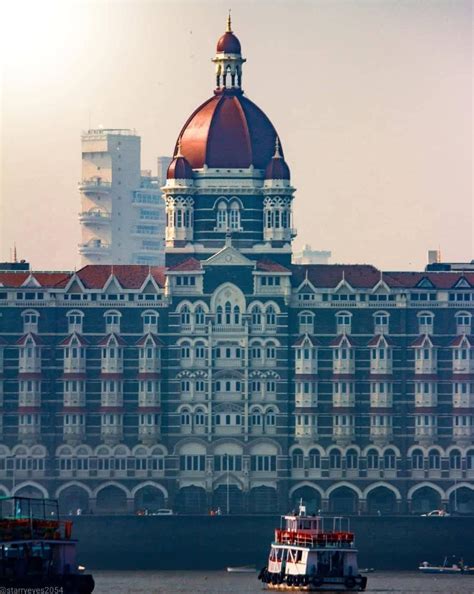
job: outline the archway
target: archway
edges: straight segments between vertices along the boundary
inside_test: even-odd
[[[351,514],[357,512],[358,502],[358,497],[356,492],[352,489],[346,486],[341,486],[332,491],[329,497],[329,508],[331,512]]]
[[[127,497],[124,490],[114,485],[108,485],[98,491],[96,501],[96,509],[97,513],[110,514],[122,514],[127,513]]]
[[[38,486],[31,484],[27,484],[14,491],[14,495],[18,497],[35,498],[42,498],[47,497],[47,493],[45,493],[45,490]]]
[[[441,496],[436,490],[429,486],[425,486],[418,489],[413,493],[411,503],[411,510],[415,513],[424,513],[441,508]]]
[[[266,486],[261,486],[250,489],[249,497],[249,508],[251,513],[260,514],[272,514],[277,512],[277,493],[275,488]]]
[[[59,494],[58,498],[60,514],[77,515],[75,514],[86,513],[89,511],[89,495],[86,489],[79,485],[70,485],[62,490]]]
[[[291,494],[290,503],[291,509],[298,510],[301,500],[306,507],[307,514],[317,514],[321,507],[321,495],[317,490],[307,485],[298,488]]]
[[[134,505],[135,511],[149,512],[153,513],[165,507],[165,498],[163,492],[158,488],[152,485],[146,485],[137,490],[134,497]]]
[[[221,484],[213,491],[213,509],[215,510],[219,508],[223,514],[227,513],[227,507],[230,514],[239,514],[243,513],[243,495],[241,490],[236,484],[230,484],[227,490],[227,485]]]
[[[474,514],[474,490],[467,487],[460,486],[452,491],[450,495],[449,502],[450,507],[449,508],[452,513],[465,514]]]
[[[203,514],[207,513],[207,500],[204,488],[192,485],[190,486],[181,488],[176,496],[175,507],[177,512],[181,514]]]
[[[374,514],[392,514],[397,512],[397,500],[394,492],[386,487],[380,486],[371,490],[367,495],[367,512]]]

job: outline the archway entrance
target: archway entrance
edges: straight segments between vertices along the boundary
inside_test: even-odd
[[[164,508],[165,508],[165,498],[163,492],[159,489],[151,485],[147,485],[138,490],[135,494],[134,501],[134,505],[135,511],[148,512],[152,513]]]
[[[352,514],[357,512],[358,501],[358,497],[355,491],[345,486],[337,488],[330,494],[329,501],[329,510],[334,513]]]
[[[96,509],[97,513],[108,514],[122,514],[127,513],[127,498],[125,492],[121,489],[112,485],[110,485],[100,490],[97,494],[96,505]]]
[[[77,485],[71,485],[60,492],[58,499],[60,513],[63,514],[74,515],[82,513],[87,513],[89,510],[89,496],[87,492],[84,488]]]
[[[474,515],[474,490],[470,489],[466,487],[460,487],[451,493],[449,503],[450,501],[450,508],[451,513],[466,514]]]
[[[294,491],[292,495],[291,494],[290,506],[292,510],[298,510],[301,500],[306,507],[307,514],[317,514],[321,507],[321,496],[317,490],[309,486],[302,486]]]
[[[230,514],[243,514],[243,496],[242,492],[237,485],[231,484],[227,490],[227,485],[220,485],[214,490],[213,497],[213,509],[215,510],[220,509],[223,514],[226,514],[228,510]]]
[[[370,491],[367,495],[367,512],[374,514],[392,514],[397,512],[397,502],[395,494],[388,488],[381,486]]]
[[[180,489],[176,497],[175,507],[177,512],[183,514],[205,514],[208,512],[207,507],[207,500],[204,488],[196,486],[188,486]]]
[[[426,513],[432,510],[439,509],[441,508],[441,496],[435,489],[425,486],[415,491],[412,496],[411,510],[415,513]]]
[[[249,503],[250,512],[257,514],[272,514],[277,513],[277,494],[274,488],[265,486],[262,486],[251,489]]]

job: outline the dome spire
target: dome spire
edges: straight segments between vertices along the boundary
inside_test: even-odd
[[[229,8],[227,19],[226,31],[219,39],[217,43],[216,54],[213,60],[216,68],[216,91],[221,92],[227,89],[241,92],[242,72],[242,65],[245,61],[241,54],[241,47],[240,42],[232,30],[231,11]]]
[[[280,149],[280,144],[278,135],[276,135],[275,140],[275,149],[274,158],[281,158]]]
[[[176,151],[174,156],[175,158],[179,157],[183,157],[181,150],[181,137],[179,137],[177,141]]]

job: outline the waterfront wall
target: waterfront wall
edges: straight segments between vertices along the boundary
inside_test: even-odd
[[[279,517],[267,516],[147,516],[81,516],[74,519],[74,536],[79,539],[79,562],[91,569],[117,569],[138,570],[159,569],[216,570],[231,565],[255,564],[258,568],[264,565],[274,530],[279,524]],[[463,557],[466,562],[474,564],[474,517],[431,518],[404,516],[361,517],[351,518],[351,528],[355,531],[361,567],[402,570],[415,569],[421,561],[441,562],[447,554]]]

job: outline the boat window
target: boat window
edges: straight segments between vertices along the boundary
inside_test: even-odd
[[[296,556],[295,560],[296,562],[300,562],[302,558],[302,550],[297,550],[296,552]]]

